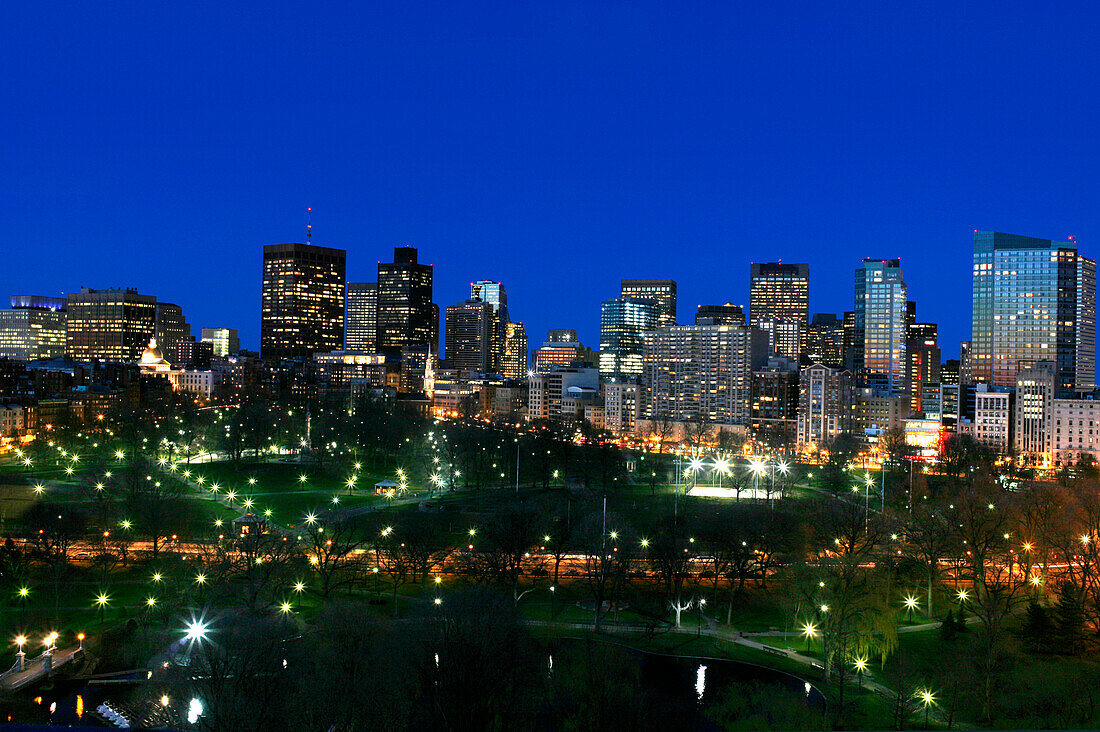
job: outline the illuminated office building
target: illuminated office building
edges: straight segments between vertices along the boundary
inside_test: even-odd
[[[800,356],[802,333],[809,321],[808,299],[809,279],[809,265],[805,263],[792,263],[773,262],[769,263],[752,263],[750,269],[750,297],[749,310],[750,324],[768,332],[770,344],[774,354],[798,360]]]
[[[459,370],[472,370],[484,373],[496,372],[497,366],[494,350],[495,313],[492,305],[479,299],[473,299],[446,308],[445,319],[445,357],[452,367]]]
[[[345,348],[350,351],[374,353],[377,349],[377,305],[378,287],[377,283],[349,283],[347,284],[346,301],[346,319]]]
[[[265,359],[309,359],[315,354],[341,350],[344,342],[345,288],[346,254],[345,250],[298,243],[265,245],[263,252],[262,316],[261,325],[261,357]]]
[[[694,321],[694,325],[745,325],[745,318],[742,306],[728,302],[721,305],[698,305]]]
[[[240,341],[237,329],[225,328],[203,328],[201,332],[201,341],[211,343],[213,347],[213,355],[221,357],[238,354],[240,350]]]
[[[606,378],[639,375],[642,370],[642,350],[644,333],[656,329],[659,318],[659,309],[656,301],[648,299],[618,298],[605,301],[601,304],[599,366],[601,377]]]
[[[677,422],[704,422],[712,424],[748,425],[750,421],[751,383],[753,370],[764,363],[767,337],[759,331],[745,326],[693,325],[665,327],[646,333],[643,352],[642,397],[642,413],[647,420],[665,418]]]
[[[804,363],[813,364],[820,364],[834,368],[842,368],[844,363],[844,334],[843,321],[834,314],[830,313],[815,313],[810,323],[805,330],[803,338],[803,347],[802,359]]]
[[[524,324],[519,322],[510,322],[505,325],[504,350],[501,365],[501,374],[506,377],[516,379],[526,377],[528,368],[529,344]]]
[[[433,266],[419,263],[415,247],[396,247],[394,251],[394,263],[378,263],[378,285],[377,318],[378,325],[377,348],[383,351],[398,351],[403,348],[425,346],[433,353],[437,353],[438,346],[439,314],[438,307],[432,302],[433,288]]]
[[[83,287],[79,293],[69,293],[67,300],[66,355],[73,360],[121,363],[134,363],[140,359],[151,338],[155,337],[157,321],[157,302],[155,296],[141,295],[133,288],[100,290]]]
[[[855,301],[853,327],[854,343],[854,360],[857,376],[868,385],[891,396],[899,394],[904,388],[909,310],[906,285],[903,278],[899,259],[882,259],[866,258],[861,267],[855,270]]]
[[[11,309],[0,311],[0,357],[24,361],[55,358],[64,356],[66,344],[66,299],[38,296],[11,296]]]
[[[191,337],[191,327],[187,322],[179,305],[158,301],[156,305],[156,317],[155,336],[159,346],[170,362],[180,362],[180,342]]]
[[[969,371],[974,382],[1010,387],[1015,385],[1017,370],[1042,361],[1053,361],[1057,371],[1056,386],[1058,393],[1091,391],[1095,385],[1095,339],[1096,263],[1080,254],[1073,240],[1061,242],[989,231],[975,231],[974,236],[972,300],[973,308]]]
[[[640,279],[638,280],[621,280],[620,298],[627,299],[642,299],[654,301],[657,305],[657,318],[659,327],[677,324],[677,283],[670,279],[656,279],[648,280]]]

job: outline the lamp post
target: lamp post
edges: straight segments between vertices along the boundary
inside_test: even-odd
[[[919,606],[918,600],[915,596],[909,595],[904,598],[904,605],[908,611],[909,617],[909,622],[912,623],[912,616],[913,610]]]
[[[854,664],[858,679],[859,689],[862,689],[862,682],[863,676],[866,670],[867,661],[866,657],[859,657],[854,660]]]
[[[928,729],[929,725],[929,718],[930,708],[935,705],[935,696],[929,689],[925,688],[918,691],[917,695],[923,706],[925,714],[925,729]]]
[[[20,635],[15,638],[15,641],[19,648],[17,654],[17,671],[22,672],[25,667],[25,653],[23,649],[27,641],[26,635]]]

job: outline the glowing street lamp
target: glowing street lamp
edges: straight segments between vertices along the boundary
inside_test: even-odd
[[[862,687],[862,679],[867,667],[867,657],[859,657],[854,659],[853,663],[858,676],[859,686],[860,690]]]
[[[931,707],[935,706],[936,703],[934,694],[928,688],[924,688],[917,691],[914,696],[921,702],[925,712],[925,728],[927,729],[929,725],[929,714]]]
[[[205,640],[208,632],[208,627],[206,623],[201,620],[193,620],[187,624],[185,632],[184,640],[191,643]]]
[[[807,646],[807,651],[810,651],[812,640],[818,633],[816,625],[810,621],[803,624],[802,631],[802,635],[806,638]]]
[[[110,604],[110,596],[103,592],[100,592],[96,597],[93,603],[99,607],[101,618],[101,626],[104,622],[105,607]]]
[[[912,623],[912,616],[913,610],[919,606],[919,602],[915,596],[909,595],[904,598],[904,605],[909,614],[909,622]]]

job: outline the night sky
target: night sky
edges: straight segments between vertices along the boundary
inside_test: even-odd
[[[369,281],[395,245],[413,244],[435,268],[435,298],[441,307],[466,299],[470,280],[503,280],[514,319],[526,321],[533,348],[551,327],[575,327],[588,345],[597,346],[599,301],[616,295],[622,277],[672,277],[679,282],[680,320],[689,323],[697,303],[747,302],[749,260],[809,261],[812,312],[852,309],[852,272],[863,256],[900,257],[919,318],[939,322],[944,358],[957,357],[959,339],[969,337],[971,230],[979,227],[1053,239],[1075,234],[1085,254],[1100,255],[1096,173],[1100,160],[1095,5],[930,2],[905,10],[884,2],[636,3],[602,2],[488,3],[170,3],[7,3],[3,15],[4,114],[0,196],[4,230],[0,293],[53,294],[91,287],[131,286],[182,305],[192,326],[236,326],[246,348],[259,346],[261,245],[304,239],[306,206],[313,206],[314,243],[348,249],[348,279]]]

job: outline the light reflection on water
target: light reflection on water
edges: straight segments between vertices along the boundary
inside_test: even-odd
[[[698,702],[702,702],[706,686],[706,676],[707,666],[703,664],[699,664],[696,671],[695,689]]]

